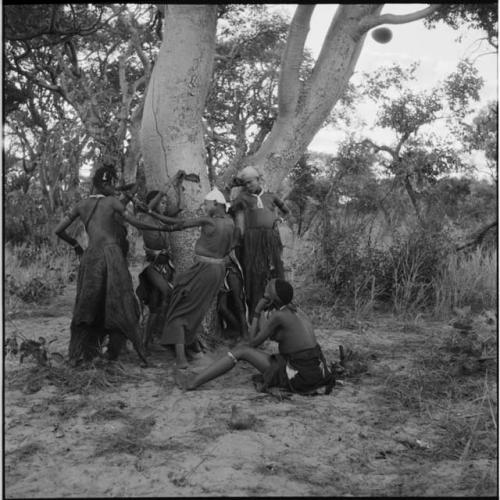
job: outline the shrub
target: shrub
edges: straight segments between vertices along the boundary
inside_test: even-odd
[[[76,277],[78,263],[73,251],[69,248],[56,247],[52,248],[46,245],[38,246],[25,245],[15,246],[5,253],[5,274],[4,278],[6,298],[5,305],[7,310],[12,310],[20,303],[39,303],[61,293],[67,283],[73,281]]]
[[[404,239],[398,238],[388,250],[391,256],[392,280],[390,287],[390,294],[395,313],[413,313],[423,310],[435,304],[435,290],[433,285],[435,277],[441,270],[444,262],[451,249],[451,243],[444,232],[428,230],[424,228],[420,228]]]
[[[322,247],[321,261],[315,268],[315,278],[325,283],[335,300],[353,308],[355,312],[367,311],[375,305],[384,303],[392,306],[396,314],[415,313],[428,309],[434,305],[436,300],[435,280],[441,271],[451,249],[451,242],[446,232],[428,228],[418,228],[412,232],[396,235],[388,246],[383,247],[367,237],[365,224],[339,225],[331,230]]]
[[[433,280],[433,286],[436,298],[434,306],[434,312],[437,316],[446,317],[452,309],[458,307],[471,306],[474,310],[495,309],[497,302],[497,252],[488,251],[483,248],[478,248],[474,252],[466,254],[450,253],[447,257],[442,267]]]

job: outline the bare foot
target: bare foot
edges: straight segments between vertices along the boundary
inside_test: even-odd
[[[184,370],[180,370],[176,368],[174,371],[174,380],[176,384],[183,392],[191,390],[195,389],[189,383],[189,377],[188,373]]]
[[[186,359],[182,359],[180,360],[176,360],[176,368],[181,370],[185,370],[188,369],[189,365]]]
[[[195,360],[202,359],[204,358],[204,354],[201,352],[192,352],[188,354],[188,356],[191,360]]]

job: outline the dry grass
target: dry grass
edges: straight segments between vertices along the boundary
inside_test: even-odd
[[[55,252],[47,246],[43,246],[35,250],[25,245],[14,247],[13,251],[5,252],[4,265],[4,281],[5,285],[4,308],[10,316],[22,313],[26,308],[26,304],[35,303],[41,303],[61,293],[70,280],[75,279],[78,262],[76,256],[70,252]]]
[[[418,413],[420,418],[431,420],[433,426],[437,426],[437,437],[430,450],[420,450],[432,460],[464,460],[481,458],[492,459],[497,456],[496,437],[498,416],[496,406],[496,364],[480,360],[481,352],[479,337],[471,332],[465,340],[464,334],[452,333],[436,342],[427,342],[425,351],[415,355],[409,373],[394,373],[387,377],[382,393],[387,403],[396,408]],[[461,338],[461,342],[455,341],[458,334]]]
[[[497,301],[497,253],[488,252],[477,248],[476,252],[466,255],[453,254],[449,256],[441,275],[436,278],[433,285],[435,290],[436,300],[434,307],[434,312],[437,317],[446,317],[453,308],[471,305],[476,309],[495,309]]]
[[[86,367],[71,367],[67,365],[59,366],[37,366],[15,370],[6,374],[6,384],[9,389],[14,390],[18,389],[25,390],[30,387],[35,386],[41,389],[44,383],[55,386],[64,393],[88,394],[97,390],[105,391],[112,390],[125,383],[137,382],[141,380],[140,376],[131,373],[119,363],[108,363],[97,360]]]

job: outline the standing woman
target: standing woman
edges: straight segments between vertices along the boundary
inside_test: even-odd
[[[123,204],[114,196],[116,176],[114,169],[109,167],[101,167],[96,172],[93,178],[95,193],[88,198],[81,201],[68,212],[55,229],[56,235],[72,246],[81,258],[78,274],[75,304],[70,329],[69,356],[71,362],[76,365],[80,360],[89,361],[100,354],[101,346],[105,337],[110,336],[107,354],[110,360],[117,359],[127,339],[131,341],[139,357],[146,362],[137,331],[139,315],[138,305],[134,294],[133,285],[126,258],[126,249],[124,245],[124,223],[128,222],[139,229],[159,229],[157,227],[144,223],[127,213]],[[83,250],[75,239],[70,236],[66,230],[78,217],[82,220],[89,239],[87,250]]]
[[[174,266],[171,258],[170,243],[166,232],[159,229],[164,226],[152,213],[159,215],[165,215],[167,208],[167,195],[160,191],[154,190],[147,193],[146,200],[148,212],[140,214],[140,220],[158,227],[156,231],[146,230],[142,231],[145,254],[147,265],[139,275],[139,285],[136,290],[137,297],[149,308],[149,315],[144,338],[144,346],[146,351],[156,332],[161,331],[173,284]],[[171,216],[176,216],[182,209],[182,201],[180,197],[177,211]],[[180,195],[183,190],[179,190]]]
[[[222,193],[216,187],[204,198],[204,209],[207,215],[192,219],[178,220],[171,229],[178,230],[200,226],[201,232],[194,249],[194,264],[188,269],[182,273],[176,274],[168,308],[160,344],[166,346],[175,346],[177,367],[183,369],[188,367],[185,348],[195,343],[197,334],[205,315],[223,283],[226,270],[226,257],[234,245],[234,223],[231,217],[226,214],[226,201]],[[164,216],[160,220],[165,221]]]
[[[269,280],[275,278],[284,279],[284,267],[282,259],[283,246],[277,226],[279,220],[277,209],[285,216],[289,214],[289,210],[276,194],[263,191],[259,172],[253,166],[247,166],[237,176],[238,184],[244,188],[232,203],[231,208],[235,218],[235,223],[241,238],[241,260],[243,264],[246,294],[250,318],[252,317],[255,307],[264,294],[266,285]]]

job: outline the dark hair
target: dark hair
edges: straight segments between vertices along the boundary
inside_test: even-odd
[[[157,196],[160,191],[158,190],[151,190],[153,191],[149,191],[146,196],[146,203],[149,204],[153,199],[153,198]]]
[[[112,182],[110,181],[117,178],[116,172],[113,167],[109,166],[104,166],[97,169],[93,177],[93,185],[98,188],[102,186],[102,184]]]
[[[284,305],[288,304],[292,301],[293,297],[293,293],[294,293],[292,285],[288,282],[284,280],[280,279],[275,279],[275,287],[276,293],[279,298]]]

